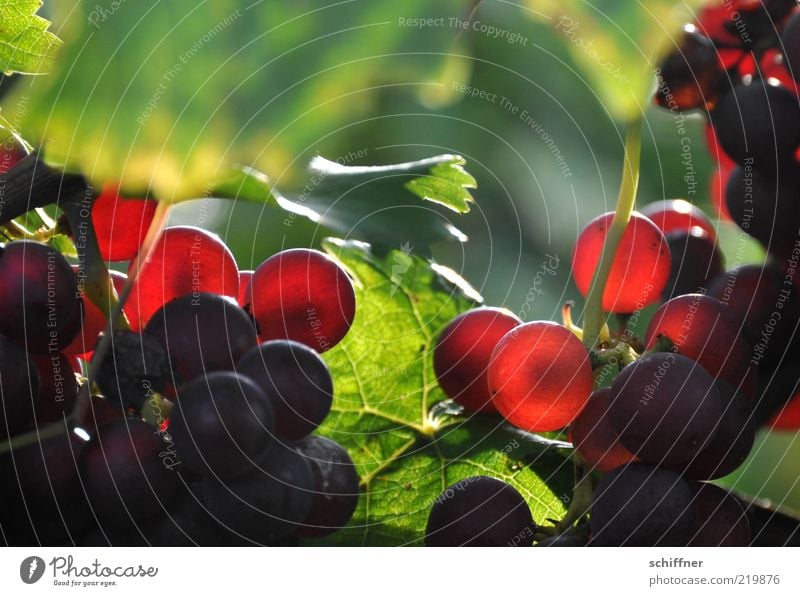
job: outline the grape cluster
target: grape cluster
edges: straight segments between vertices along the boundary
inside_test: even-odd
[[[735,1],[703,10],[697,22],[686,26],[674,52],[666,57],[660,69],[656,104],[674,111],[701,110],[707,115],[709,147],[719,166],[714,184],[724,187],[720,213],[764,246],[767,256],[763,264],[726,266],[715,224],[702,210],[684,199],[659,200],[633,213],[619,240],[601,297],[602,311],[618,315],[620,330],[602,329],[600,341],[589,350],[581,343],[582,331],[566,317],[563,325],[542,321],[525,323],[502,309],[479,308],[459,316],[442,332],[434,354],[434,368],[444,393],[471,413],[500,414],[509,424],[528,432],[566,431],[594,488],[584,533],[548,535],[540,528],[530,534],[543,545],[746,545],[751,539],[747,516],[738,498],[706,482],[724,477],[739,468],[750,454],[758,428],[800,429],[800,344],[795,337],[800,317],[798,266],[800,259],[800,95],[798,89],[800,10],[794,0],[756,2]],[[428,530],[429,544],[469,544],[488,534],[497,545],[513,543],[513,532],[495,520],[511,516],[511,504],[495,505],[476,488],[461,487],[459,499],[440,499],[432,509]],[[575,242],[571,273],[580,294],[588,297],[616,214],[604,213],[588,223]],[[625,321],[651,313],[643,336],[637,338],[626,328]]]
[[[130,329],[117,322],[107,331],[106,315],[84,295],[80,275],[59,252],[45,244],[28,240],[8,242],[0,254],[0,293],[5,302],[0,319],[0,430],[11,448],[0,455],[0,528],[6,544],[161,545],[287,545],[331,534],[349,522],[359,499],[359,476],[346,450],[330,439],[312,435],[330,411],[334,389],[331,374],[319,354],[337,344],[347,333],[355,316],[355,292],[346,271],[331,258],[315,250],[285,250],[264,262],[250,275],[240,275],[230,251],[218,237],[203,230],[184,226],[165,228],[148,261],[137,264],[137,255],[153,216],[153,200],[122,198],[115,187],[106,187],[93,203],[92,222],[102,258],[113,261],[128,261],[139,271],[124,310]],[[111,279],[120,293],[128,277],[114,273]],[[44,428],[48,431],[32,440],[16,440]],[[98,341],[108,332],[107,349]]]

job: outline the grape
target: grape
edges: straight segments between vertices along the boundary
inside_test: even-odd
[[[237,365],[237,372],[252,378],[269,399],[275,418],[275,430],[278,435],[289,440],[297,440],[313,432],[325,418],[330,410],[333,393],[333,382],[326,364],[314,350],[300,343],[288,340],[272,340],[253,348],[247,352]]]
[[[580,536],[565,534],[561,534],[540,541],[534,546],[539,547],[583,547],[587,545],[587,540]]]
[[[711,280],[724,271],[722,254],[714,239],[709,236],[704,230],[698,227],[694,227],[687,231],[673,232],[666,235],[667,244],[672,258],[669,279],[666,285],[663,295],[666,299],[685,294],[696,292],[705,288]]]
[[[663,61],[657,74],[659,86],[656,96],[657,103],[662,107],[673,110],[686,110],[705,107],[707,103],[713,104],[718,92],[724,74],[718,62],[717,51],[710,39],[700,34],[693,25],[686,25],[677,47]]]
[[[760,382],[754,406],[753,418],[756,426],[768,423],[771,420],[789,404],[793,397],[800,389],[800,350],[796,346],[783,357],[778,364],[763,371],[759,377]]]
[[[255,328],[248,314],[237,305],[236,301],[229,297],[201,292],[173,299],[156,312],[145,327],[144,334],[155,338],[168,353],[173,373],[179,381],[189,381],[205,373],[217,370],[233,370],[237,361],[251,348],[258,344]]]
[[[248,307],[250,303],[248,296],[248,292],[254,271],[250,270],[244,270],[239,272],[239,291],[238,302],[241,307],[244,308]]]
[[[311,468],[314,478],[314,491],[312,504],[309,514],[298,528],[295,534],[305,537],[322,537],[328,535],[345,526],[355,511],[359,497],[359,478],[354,465],[346,450],[332,440],[317,436],[309,436],[295,444],[294,448],[305,457]]]
[[[70,416],[78,394],[78,385],[71,359],[64,354],[56,353],[46,356],[34,356],[32,359],[38,374],[39,384],[39,397],[34,403],[34,419],[37,425],[45,423],[64,420],[64,416]]]
[[[456,317],[442,332],[434,349],[434,369],[440,386],[448,396],[470,411],[491,412],[496,411],[489,392],[487,377],[487,369],[492,352],[499,341],[506,333],[521,323],[520,319],[505,309],[484,307],[471,310]]]
[[[92,205],[91,217],[102,259],[109,261],[126,261],[135,257],[138,252],[154,216],[157,202],[149,199],[126,198],[121,195],[119,187],[113,184],[104,186]]]
[[[144,327],[151,317],[162,305],[182,295],[200,292],[215,293],[237,298],[239,294],[239,282],[237,266],[232,254],[225,244],[217,236],[199,228],[187,226],[176,226],[165,229],[153,249],[151,258],[141,268],[125,308],[133,329]]]
[[[711,178],[709,192],[712,203],[720,219],[724,221],[731,221],[731,216],[727,207],[725,195],[727,186],[732,170],[720,165],[714,171]]]
[[[485,476],[475,476],[461,480],[450,486],[436,499],[430,512],[425,533],[425,545],[431,547],[467,546],[478,547],[503,546],[532,546],[534,523],[528,505],[516,489],[503,481]]]
[[[800,393],[795,393],[787,404],[782,408],[778,412],[768,424],[774,430],[797,431],[800,427]]]
[[[279,339],[290,339],[305,344],[319,352],[324,352],[338,343],[348,331],[355,315],[355,296],[352,284],[344,270],[332,259],[319,251],[303,249],[292,249],[280,252],[262,263],[253,274],[248,295],[262,340]]]
[[[768,366],[781,357],[792,340],[794,331],[794,324],[800,316],[800,309],[797,298],[791,288],[786,286],[783,274],[772,266],[746,265],[729,271],[718,277],[709,285],[708,294],[719,299],[726,305],[728,315],[741,326],[741,334],[752,346],[752,362],[760,367]]]
[[[60,350],[69,344],[78,331],[80,324],[81,301],[78,297],[76,279],[69,264],[57,250],[36,241],[22,240],[8,243],[0,256],[0,331],[9,338],[22,344],[29,352],[46,354],[51,350]]]
[[[140,419],[120,418],[101,426],[84,451],[81,460],[81,467],[85,490],[93,511],[103,525],[122,526],[130,522],[138,524],[159,514],[177,492],[180,482],[175,466],[174,448],[164,435]]]
[[[701,228],[712,239],[716,239],[716,230],[713,223],[703,211],[685,199],[672,199],[654,202],[647,205],[641,210],[641,214],[651,220],[665,235],[674,232],[686,232],[695,227]]]
[[[273,413],[267,398],[259,387],[250,378],[228,371],[217,371],[200,377],[179,389],[179,399],[170,416],[169,429],[179,455],[189,468],[202,473],[209,469],[214,475],[227,479],[241,474],[253,467],[255,461],[272,442],[273,430]]]
[[[77,462],[85,443],[64,426],[64,432],[0,455],[0,495],[3,505],[0,509],[0,524],[7,545],[26,546],[75,544],[90,518],[80,481]]]
[[[614,259],[602,299],[602,306],[605,311],[620,313],[632,313],[657,300],[666,285],[670,269],[670,255],[664,236],[651,220],[634,212],[622,237]],[[578,289],[583,296],[587,296],[592,279],[602,254],[606,236],[614,214],[609,212],[594,219],[583,229],[575,245],[572,262],[573,276]]]
[[[749,546],[752,538],[749,523],[745,512],[738,499],[723,489],[712,484],[703,483],[693,487],[694,493],[692,507],[694,523],[691,533],[691,539],[688,545],[695,547],[740,547]]]
[[[795,169],[783,173],[778,181],[757,173],[748,172],[740,166],[731,173],[725,192],[727,207],[733,221],[745,232],[756,239],[771,253],[781,256],[790,256],[798,237],[798,222],[800,215],[797,198],[800,193],[800,177]]]
[[[716,384],[722,398],[722,414],[713,437],[697,456],[692,459],[683,472],[685,477],[702,480],[710,480],[723,477],[736,470],[746,459],[752,450],[756,430],[750,406],[744,398],[737,393],[735,388],[719,380]]]
[[[97,341],[98,335],[105,330],[107,323],[106,317],[100,309],[96,306],[83,293],[79,284],[83,306],[82,315],[83,319],[80,331],[68,346],[63,350],[65,354],[74,355],[81,357],[86,360],[90,360],[92,351]],[[121,292],[127,280],[127,275],[114,271],[109,271],[111,279],[118,296]],[[73,268],[77,274],[77,267]],[[106,308],[110,311],[111,305]]]
[[[673,342],[677,353],[696,361],[714,377],[724,380],[750,395],[754,394],[758,371],[750,364],[751,348],[740,335],[737,324],[721,301],[701,294],[689,294],[674,298],[663,304],[653,315],[646,331],[645,340],[647,349],[653,349],[660,336],[665,336]]]
[[[786,65],[792,75],[796,81],[800,81],[800,11],[793,14],[787,21],[782,30],[781,39],[783,46],[783,52]]]
[[[114,331],[108,350],[104,356],[95,381],[105,397],[122,405],[124,409],[140,410],[145,401],[151,398],[154,392],[164,392],[169,376],[169,363],[166,353],[156,339],[130,331]],[[99,357],[95,352],[93,359]]]
[[[608,416],[623,445],[645,462],[672,467],[688,462],[712,439],[722,410],[721,399],[712,377],[699,364],[679,354],[658,352],[648,355],[625,367],[612,383]]]
[[[635,456],[628,451],[620,442],[617,434],[608,419],[609,398],[610,388],[603,388],[593,393],[586,406],[570,426],[569,430],[572,443],[582,458],[590,468],[606,472],[635,460]]]
[[[17,135],[0,125],[0,174],[4,174],[10,170],[18,163],[27,156],[28,152],[24,143]]]
[[[39,399],[39,379],[34,366],[25,351],[12,342],[0,335],[0,398],[2,402],[0,410],[0,438],[13,435],[30,420],[34,403]]]
[[[792,159],[800,141],[800,107],[797,97],[787,89],[770,84],[761,79],[754,79],[750,85],[739,84],[721,97],[717,106],[710,114],[722,148],[740,165],[748,165],[765,172],[774,172],[777,165]]]
[[[314,478],[311,467],[304,457],[292,449],[276,444],[260,468],[234,482],[224,483],[210,476],[203,479],[203,493],[208,511],[225,530],[228,542],[232,544],[255,544],[272,545],[277,544],[291,534],[308,516],[312,506],[314,491]]]
[[[593,387],[593,376],[588,351],[574,335],[564,327],[551,322],[532,322],[517,327],[506,334],[497,345],[491,357],[488,373],[488,382],[495,408],[514,426],[527,431],[552,431],[566,426],[573,421],[587,403]]]
[[[693,524],[693,516],[691,508],[692,492],[688,484],[675,472],[639,463],[633,463],[608,473],[598,484],[593,495],[590,519],[592,539],[590,544],[594,546],[686,546]]]

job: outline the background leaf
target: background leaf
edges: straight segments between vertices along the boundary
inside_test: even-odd
[[[415,89],[432,83],[441,59],[435,55],[451,46],[455,33],[450,27],[425,31],[402,24],[409,15],[424,17],[457,15],[468,3],[464,0],[445,0],[435,3],[418,0],[397,3],[350,0],[335,2],[257,2],[244,4],[230,0],[189,4],[172,0],[154,3],[85,0],[62,15],[65,50],[60,53],[54,75],[20,87],[17,97],[30,98],[21,131],[38,143],[44,142],[48,159],[82,171],[95,183],[116,179],[137,189],[147,182],[159,199],[173,201],[196,197],[215,179],[237,163],[268,173],[283,188],[297,158],[301,164],[319,141],[373,105],[386,85]]]
[[[654,71],[664,53],[675,47],[675,41],[683,24],[692,21],[697,10],[707,0],[635,0],[622,2],[618,0],[529,0],[530,15],[548,23],[563,39],[590,86],[614,117],[623,121],[639,116],[647,105],[654,85]]]
[[[337,544],[390,545],[419,543],[423,539],[425,526],[432,502],[449,485],[461,479],[480,474],[497,477],[512,483],[526,498],[538,523],[561,515],[571,490],[572,465],[557,453],[508,429],[499,417],[455,417],[443,405],[446,395],[439,389],[432,369],[431,350],[439,332],[455,315],[473,306],[478,296],[463,281],[460,289],[442,277],[428,262],[406,251],[393,251],[381,259],[371,254],[365,244],[340,241],[324,245],[352,272],[357,282],[358,312],[348,336],[325,356],[336,383],[333,410],[321,427],[321,432],[347,447],[362,479],[363,492],[357,511],[347,528],[331,536],[329,542]]]
[[[7,74],[17,73],[30,74],[45,74],[49,69],[54,55],[61,42],[49,29],[51,22],[35,14],[43,3],[39,0],[4,0],[0,5],[0,72]]]

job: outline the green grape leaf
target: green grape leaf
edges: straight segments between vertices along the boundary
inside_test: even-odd
[[[304,216],[338,234],[357,237],[376,247],[411,246],[418,252],[427,252],[429,245],[442,240],[465,240],[466,238],[446,216],[422,202],[431,202],[458,213],[468,212],[473,198],[468,190],[476,187],[475,179],[464,169],[465,161],[461,156],[441,155],[413,162],[378,166],[354,166],[342,165],[318,156],[311,161],[308,177],[299,193],[286,197],[278,192],[266,175],[251,168],[239,168],[211,186],[211,195],[275,205],[297,215]]]
[[[525,496],[537,523],[562,516],[571,490],[572,464],[554,449],[509,428],[499,417],[469,417],[456,415],[437,384],[432,366],[431,351],[439,332],[453,317],[474,305],[480,296],[452,272],[401,249],[378,258],[361,242],[326,241],[325,249],[346,266],[356,281],[358,307],[355,321],[345,340],[324,355],[333,375],[336,390],[332,410],[319,431],[347,448],[361,477],[363,493],[350,525],[326,539],[331,544],[396,545],[421,543],[431,505],[447,486],[472,475],[490,475],[510,482]]]
[[[48,30],[51,23],[36,14],[42,3],[41,0],[3,0],[0,4],[0,72],[7,74],[17,73],[28,74],[43,74],[48,72],[53,58],[61,43],[58,37]]]
[[[59,20],[59,35],[66,41],[49,77],[38,77],[11,93],[3,103],[25,102],[25,113],[19,125],[22,133],[43,148],[47,161],[84,173],[96,187],[112,179],[131,189],[147,184],[157,199],[172,202],[198,197],[237,163],[270,174],[281,189],[296,181],[296,166],[328,146],[336,146],[336,131],[353,123],[377,106],[383,90],[394,85],[412,91],[437,83],[444,52],[453,45],[454,31],[447,27],[422,30],[406,22],[408,16],[442,18],[462,13],[469,0],[410,0],[400,3],[354,0],[347,2],[239,2],[229,0],[188,4],[174,0],[162,0],[156,3],[109,0],[78,0]],[[356,155],[375,151],[372,145],[352,149]]]
[[[624,122],[640,115],[647,104],[655,83],[654,73],[665,53],[675,48],[682,25],[695,19],[696,10],[708,0],[637,0],[629,3],[616,0],[528,0],[528,14],[547,23],[562,38],[589,85],[613,116]]]

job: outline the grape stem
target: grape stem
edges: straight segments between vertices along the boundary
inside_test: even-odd
[[[591,478],[578,458],[574,457],[576,480],[571,501],[563,519],[556,525],[556,533],[561,534],[572,528],[574,524],[582,518],[588,513],[590,507],[593,492]]]
[[[639,179],[642,119],[636,118],[629,126],[626,136],[624,154],[624,163],[621,183],[614,216],[605,240],[599,264],[595,271],[587,296],[584,313],[583,344],[591,350],[599,344],[601,331],[606,324],[606,317],[602,308],[602,300],[615,255],[634,208]]]

